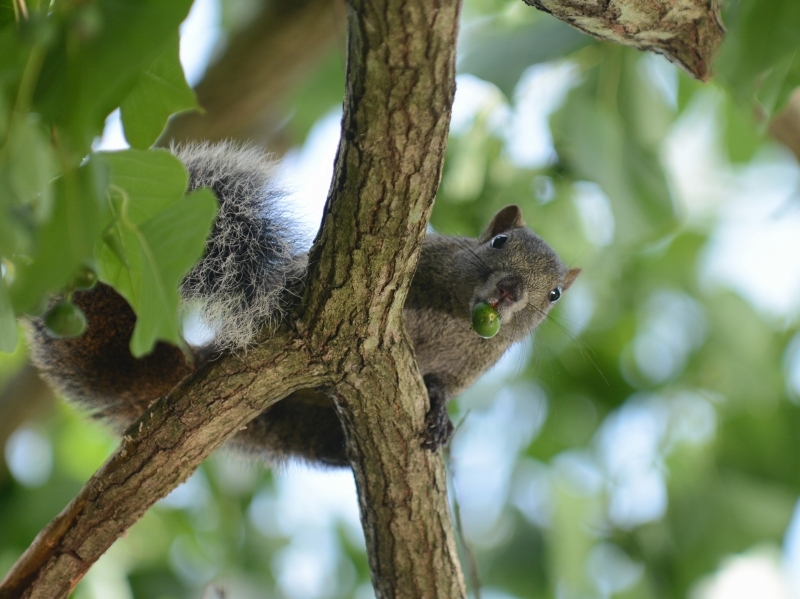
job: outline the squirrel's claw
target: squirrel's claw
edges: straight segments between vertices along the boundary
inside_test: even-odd
[[[441,407],[433,407],[426,416],[426,427],[421,434],[422,440],[422,446],[427,449],[434,451],[440,447],[447,444],[452,436],[454,431],[454,425],[450,419],[445,406],[441,404]]]
[[[449,417],[446,406],[448,398],[446,387],[438,376],[434,374],[428,374],[423,377],[428,392],[430,408],[426,416],[425,422],[426,426],[421,435],[423,441],[421,446],[432,451],[448,443],[454,432],[454,427]]]

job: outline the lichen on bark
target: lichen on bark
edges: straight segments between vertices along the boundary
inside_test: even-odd
[[[661,54],[680,66],[696,78],[706,82],[711,76],[711,64],[724,36],[724,28],[721,21],[719,1],[715,0],[523,0],[527,4],[547,12],[586,33],[598,38]]]

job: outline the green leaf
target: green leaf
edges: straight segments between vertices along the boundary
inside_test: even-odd
[[[14,119],[7,143],[9,178],[11,189],[16,196],[17,202],[30,205],[38,222],[46,219],[51,209],[52,199],[51,183],[57,172],[54,156],[45,134],[35,115],[26,115],[27,118]]]
[[[14,311],[11,303],[6,285],[2,275],[0,275],[0,352],[10,353],[16,348],[17,342],[17,330]]]
[[[130,347],[134,356],[142,356],[151,351],[157,341],[162,340],[183,346],[179,323],[179,285],[182,278],[200,257],[217,208],[217,201],[209,190],[199,190],[187,196],[183,195],[187,182],[187,175],[179,160],[167,152],[159,150],[142,151],[130,150],[103,156],[111,167],[112,191],[110,202],[115,219],[104,235],[104,243],[99,245],[97,255],[100,279],[113,286],[131,305],[138,317]]]
[[[790,67],[800,48],[800,39],[797,34],[797,28],[800,21],[800,3],[795,0],[771,0],[767,2],[756,0],[742,0],[725,16],[729,29],[725,42],[715,63],[715,68],[721,78],[727,82],[738,101],[745,105],[751,104],[755,94],[765,81],[765,77],[777,77],[781,82],[776,86],[780,91],[776,94],[772,92],[774,102],[772,106],[765,106],[769,113],[780,108],[788,96],[789,91],[800,84],[800,69]],[[776,87],[774,82],[770,87]]]
[[[165,40],[173,39],[180,24],[187,16],[192,0],[103,0],[90,3],[80,3],[55,14],[62,19],[58,39],[49,52],[42,67],[34,99],[35,108],[46,120],[55,124],[67,139],[76,159],[80,160],[88,151],[94,138],[101,133],[108,114],[120,105],[135,88],[140,77],[164,51]]]
[[[179,308],[179,297],[178,290],[180,281],[201,256],[217,207],[217,201],[209,190],[203,189],[186,196],[159,215],[145,223],[141,230],[143,242],[141,246],[143,270],[140,314],[131,342],[131,351],[136,357],[149,352],[156,339],[163,339],[179,345],[183,342],[175,325]]]
[[[9,112],[15,101],[18,87],[37,36],[41,29],[27,30],[28,35],[20,35],[19,29],[13,24],[8,27],[0,27],[0,89],[8,93],[8,98],[6,102],[6,108]],[[5,132],[3,128],[9,123],[5,122],[0,125],[0,140]]]
[[[52,209],[52,181],[57,172],[53,152],[35,115],[13,119],[5,145],[0,148],[0,212],[3,216],[0,225],[0,254],[7,256],[30,252],[33,235],[37,227],[48,220]]]
[[[168,118],[173,114],[198,107],[195,94],[186,82],[179,59],[179,38],[176,32],[164,46],[163,50],[148,67],[139,75],[136,85],[121,106],[121,115],[126,138],[134,148],[145,149],[151,146],[157,139],[164,127]]]
[[[5,91],[0,86],[0,140],[5,140],[8,133],[10,109],[10,103],[4,94],[1,92]],[[6,66],[2,63],[0,63],[0,70]],[[2,51],[2,45],[0,45],[0,51]]]
[[[17,313],[34,313],[40,311],[45,295],[61,288],[67,284],[79,266],[91,262],[94,246],[108,222],[108,214],[105,201],[107,174],[105,166],[92,156],[80,169],[66,173],[56,181],[54,205],[51,217],[36,233],[36,247],[25,262],[20,260],[18,273],[11,287],[11,297]]]
[[[115,219],[109,227],[103,234],[102,239],[106,245],[106,249],[112,252],[113,254],[126,269],[130,267],[119,237],[116,233],[116,227],[118,223],[118,219]]]
[[[129,198],[128,216],[134,224],[139,225],[162,211],[182,196],[188,185],[188,176],[181,162],[170,151],[160,150],[130,150],[98,154],[110,168],[112,184],[125,191]]]
[[[12,6],[0,6],[0,28],[13,25],[14,23],[14,12]]]

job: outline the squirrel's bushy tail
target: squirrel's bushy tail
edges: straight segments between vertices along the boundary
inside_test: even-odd
[[[184,301],[192,304],[215,332],[214,349],[242,349],[255,340],[262,328],[277,325],[291,301],[291,294],[299,292],[306,261],[290,219],[285,216],[281,203],[284,194],[275,186],[272,165],[259,149],[225,144],[193,144],[172,148],[173,153],[182,160],[190,174],[190,188],[211,187],[221,205],[202,258],[183,280],[181,291]],[[207,349],[195,351],[195,365],[188,365],[180,349],[160,342],[150,355],[138,360],[130,354],[129,345],[136,317],[127,302],[110,287],[98,284],[93,290],[74,293],[73,301],[87,314],[87,330],[79,338],[59,339],[49,337],[41,319],[32,319],[29,325],[32,357],[46,379],[66,397],[82,404],[120,429],[128,425],[155,399],[168,392],[210,353]]]
[[[287,295],[298,289],[306,266],[306,256],[300,247],[299,236],[282,204],[285,193],[276,186],[273,166],[259,149],[227,143],[213,144],[201,143],[173,147],[172,151],[183,162],[190,174],[190,188],[211,187],[220,203],[219,211],[205,250],[205,255],[183,280],[181,291],[184,301],[197,306],[202,317],[215,331],[214,343],[218,349],[246,348],[264,327],[275,327],[284,315],[289,299]]]

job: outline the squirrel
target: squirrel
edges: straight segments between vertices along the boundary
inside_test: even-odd
[[[202,258],[181,281],[182,301],[198,306],[203,319],[215,330],[215,338],[209,347],[192,348],[193,360],[187,361],[182,349],[160,341],[149,355],[136,359],[128,349],[136,318],[129,304],[109,286],[99,283],[91,290],[74,292],[72,300],[85,314],[88,328],[77,338],[50,337],[42,320],[33,318],[28,325],[32,359],[44,377],[58,392],[121,432],[135,421],[155,399],[170,392],[180,380],[220,352],[241,350],[253,343],[262,329],[278,327],[301,297],[307,260],[294,225],[281,203],[286,194],[276,186],[272,166],[260,150],[228,143],[175,146],[171,149],[189,171],[189,188],[211,187],[220,207]],[[404,308],[405,327],[411,339],[431,404],[420,442],[432,451],[449,440],[454,430],[446,409],[447,401],[465,390],[512,345],[528,336],[546,317],[550,308],[573,283],[581,269],[566,267],[548,244],[526,227],[519,206],[507,206],[498,212],[478,239],[428,234],[422,244],[421,253]],[[311,389],[294,393],[260,414],[230,440],[233,448],[277,464],[292,458],[330,466],[348,466],[342,427],[329,398]],[[482,338],[471,328],[471,312],[479,302],[495,307],[503,326],[493,338]]]

